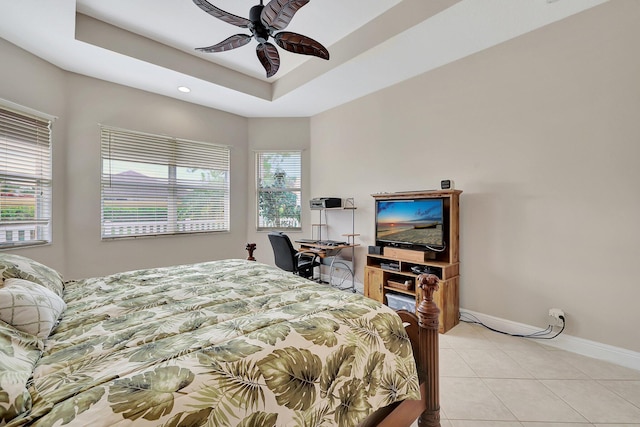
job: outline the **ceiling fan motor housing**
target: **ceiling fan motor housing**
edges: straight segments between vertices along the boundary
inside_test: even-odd
[[[256,40],[260,43],[266,43],[270,35],[269,31],[263,23],[261,19],[261,14],[264,7],[263,5],[255,5],[250,10],[250,20],[253,25],[253,33]]]

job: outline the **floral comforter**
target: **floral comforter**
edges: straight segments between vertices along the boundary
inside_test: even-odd
[[[26,416],[14,419],[8,426],[24,425],[125,426],[354,426],[375,410],[398,400],[419,398],[418,381],[410,343],[399,318],[387,307],[356,294],[341,292],[259,263],[237,260],[225,260],[191,265],[141,270],[65,283],[64,298],[68,307],[53,334],[46,340],[44,352],[36,366],[29,390],[33,399],[33,408]]]

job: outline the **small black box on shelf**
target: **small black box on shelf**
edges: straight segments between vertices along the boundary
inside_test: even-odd
[[[382,253],[382,247],[380,246],[369,246],[368,249],[368,253],[370,254],[381,255]]]
[[[441,279],[442,277],[442,269],[437,267],[428,266],[416,265],[417,266],[413,266],[409,269],[415,274],[431,274],[435,275],[439,278]]]

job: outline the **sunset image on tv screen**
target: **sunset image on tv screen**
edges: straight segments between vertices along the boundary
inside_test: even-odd
[[[424,199],[420,200],[400,200],[378,201],[376,216],[376,239],[382,241],[393,242],[416,245],[437,246],[443,245],[443,203],[441,199]]]

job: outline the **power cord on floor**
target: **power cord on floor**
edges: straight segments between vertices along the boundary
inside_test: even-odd
[[[472,314],[460,312],[459,315],[460,320],[466,323],[477,324],[495,332],[515,337],[518,337],[534,339],[552,339],[558,336],[564,331],[566,325],[565,316],[559,316],[559,318],[562,322],[561,329],[554,334],[553,325],[549,325],[546,329],[534,332],[530,334],[515,334],[495,329],[485,324]],[[552,337],[548,335],[553,334]]]

